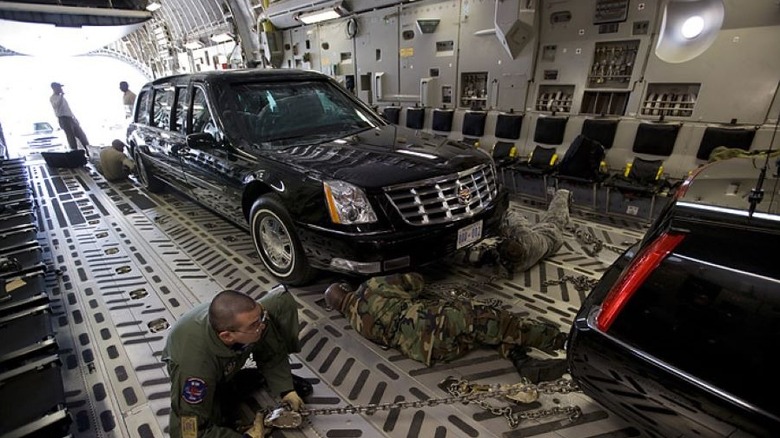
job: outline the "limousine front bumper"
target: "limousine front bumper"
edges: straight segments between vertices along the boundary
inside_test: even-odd
[[[407,227],[402,231],[391,231],[372,233],[348,233],[299,224],[298,232],[310,264],[316,268],[355,274],[381,274],[411,269],[430,263],[455,252],[458,248],[459,230],[473,230],[481,220],[482,238],[496,235],[508,205],[508,194],[501,190],[493,204],[470,218],[453,222],[417,227]]]

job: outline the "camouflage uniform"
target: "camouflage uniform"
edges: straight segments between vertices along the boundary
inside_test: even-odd
[[[564,243],[563,231],[569,222],[569,201],[570,193],[566,190],[558,190],[538,223],[531,225],[527,219],[517,212],[511,211],[506,215],[500,231],[502,238],[498,245],[498,252],[500,257],[504,262],[508,262],[514,272],[523,272],[529,269],[543,259],[556,253]]]
[[[479,345],[497,346],[500,354],[505,357],[516,346],[528,346],[550,351],[559,332],[557,327],[521,317],[509,312],[488,306],[475,301],[448,301],[427,296],[424,291],[424,281],[421,275],[416,273],[406,273],[373,278],[361,284],[357,291],[346,295],[340,310],[348,319],[355,330],[368,339],[383,345],[396,348],[409,358],[422,362],[429,366],[438,361],[448,361],[458,358]]]

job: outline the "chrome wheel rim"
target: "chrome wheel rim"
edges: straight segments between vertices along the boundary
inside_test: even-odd
[[[276,216],[264,216],[258,225],[258,234],[262,249],[273,268],[278,271],[286,271],[290,269],[293,261],[293,246],[291,238],[286,228]]]

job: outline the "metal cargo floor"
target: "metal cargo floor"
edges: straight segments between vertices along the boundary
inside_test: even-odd
[[[47,278],[54,305],[68,404],[74,419],[72,430],[75,437],[109,436],[166,437],[169,407],[169,379],[159,358],[168,325],[194,304],[209,300],[218,291],[230,287],[258,297],[276,283],[264,270],[248,234],[171,190],[159,196],[144,192],[135,181],[108,183],[91,168],[50,170],[43,162],[30,161],[34,187],[38,197],[40,239],[45,246],[50,272]],[[490,349],[480,349],[459,360],[429,368],[401,356],[396,350],[384,350],[354,333],[340,314],[323,307],[322,291],[338,277],[322,273],[314,285],[292,290],[300,305],[302,353],[293,358],[296,373],[314,382],[314,393],[306,402],[312,408],[428,399],[448,396],[437,384],[450,374],[483,383],[516,383],[520,379],[512,364]],[[512,430],[504,419],[473,405],[454,404],[432,408],[395,410],[366,415],[316,417],[300,431],[276,431],[273,436],[340,437],[552,437],[636,436],[640,433],[581,393],[541,396],[538,402],[514,408],[519,411],[577,403],[584,414],[574,422],[558,417],[524,421]],[[442,265],[425,270],[443,281],[466,285],[481,298],[497,298],[517,312],[569,327],[584,295],[570,285],[544,286],[542,282],[580,273],[596,279],[618,254],[605,250],[594,258],[587,255],[571,234],[558,255],[510,281],[501,279],[485,283],[494,273],[491,269]],[[624,247],[642,237],[643,229],[629,223],[598,224],[575,216],[574,221],[607,243]],[[540,210],[514,201],[511,208],[520,209],[534,221]],[[267,396],[259,394],[261,404],[267,403]]]

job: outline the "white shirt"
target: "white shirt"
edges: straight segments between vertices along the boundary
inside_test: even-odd
[[[75,117],[71,110],[67,101],[62,94],[53,94],[50,98],[50,102],[55,113],[55,117]]]

